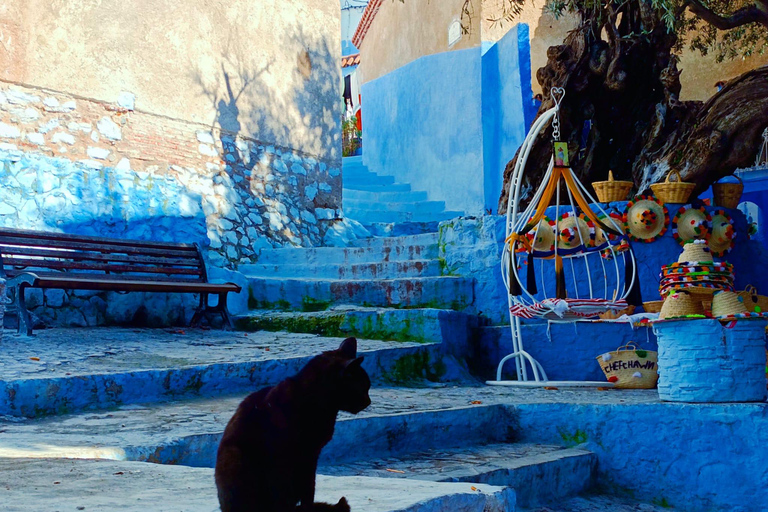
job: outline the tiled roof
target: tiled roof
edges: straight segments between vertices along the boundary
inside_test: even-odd
[[[369,28],[380,8],[382,0],[370,0],[365,10],[352,39],[354,45],[359,48],[366,35]]]
[[[360,54],[349,55],[341,58],[341,64],[342,68],[358,65],[360,64]]]

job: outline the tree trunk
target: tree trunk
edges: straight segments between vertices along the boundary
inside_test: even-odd
[[[613,170],[616,180],[633,180],[638,191],[645,192],[651,184],[664,180],[671,168],[678,169],[685,180],[697,183],[698,194],[719,178],[732,173],[734,169],[751,165],[757,150],[762,130],[768,123],[768,66],[753,70],[731,81],[706,103],[679,101],[680,76],[673,50],[677,40],[646,2],[628,0],[617,12],[609,5],[601,16],[583,14],[581,26],[569,33],[562,45],[549,48],[547,65],[536,72],[545,97],[539,111],[539,115],[554,105],[550,92],[552,87],[565,87],[566,93],[560,109],[561,138],[568,142],[572,167],[584,184],[607,179],[608,169]],[[547,126],[536,138],[524,172],[525,203],[537,187],[552,155],[552,128]],[[499,212],[506,213],[511,174],[520,152],[506,166]]]

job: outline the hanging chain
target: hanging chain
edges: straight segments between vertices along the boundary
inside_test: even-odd
[[[551,95],[555,103],[556,112],[552,122],[553,130],[553,138],[555,142],[560,141],[560,122],[559,115],[560,105],[565,95],[565,89],[561,87],[551,87]]]

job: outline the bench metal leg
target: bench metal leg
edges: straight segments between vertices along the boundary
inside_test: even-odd
[[[25,293],[25,289],[29,287],[29,285],[23,283],[18,286],[16,296],[18,315],[18,333],[28,336],[32,336],[33,325],[32,323],[31,316],[26,306]]]
[[[209,326],[211,323],[211,314],[219,314],[223,321],[223,326],[224,330],[234,330],[234,325],[228,312],[227,303],[227,292],[218,294],[218,301],[217,305],[212,307],[208,303],[208,293],[201,293],[201,297],[200,304],[193,316],[190,323],[190,327],[198,327],[203,317],[207,319]]]

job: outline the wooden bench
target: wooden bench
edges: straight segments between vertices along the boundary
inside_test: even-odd
[[[97,290],[123,292],[141,291],[152,292],[200,293],[200,303],[192,318],[192,326],[198,325],[203,315],[209,319],[212,313],[221,315],[226,327],[231,328],[232,323],[227,310],[227,296],[229,292],[239,292],[242,288],[234,283],[216,284],[208,282],[206,269],[200,248],[197,244],[175,243],[102,238],[89,236],[0,228],[0,276],[6,279],[8,288],[12,291],[19,314],[19,332],[32,335],[32,322],[26,306],[25,293],[26,288],[50,288],[72,290]],[[218,295],[218,304],[212,308],[207,302],[210,294]]]

